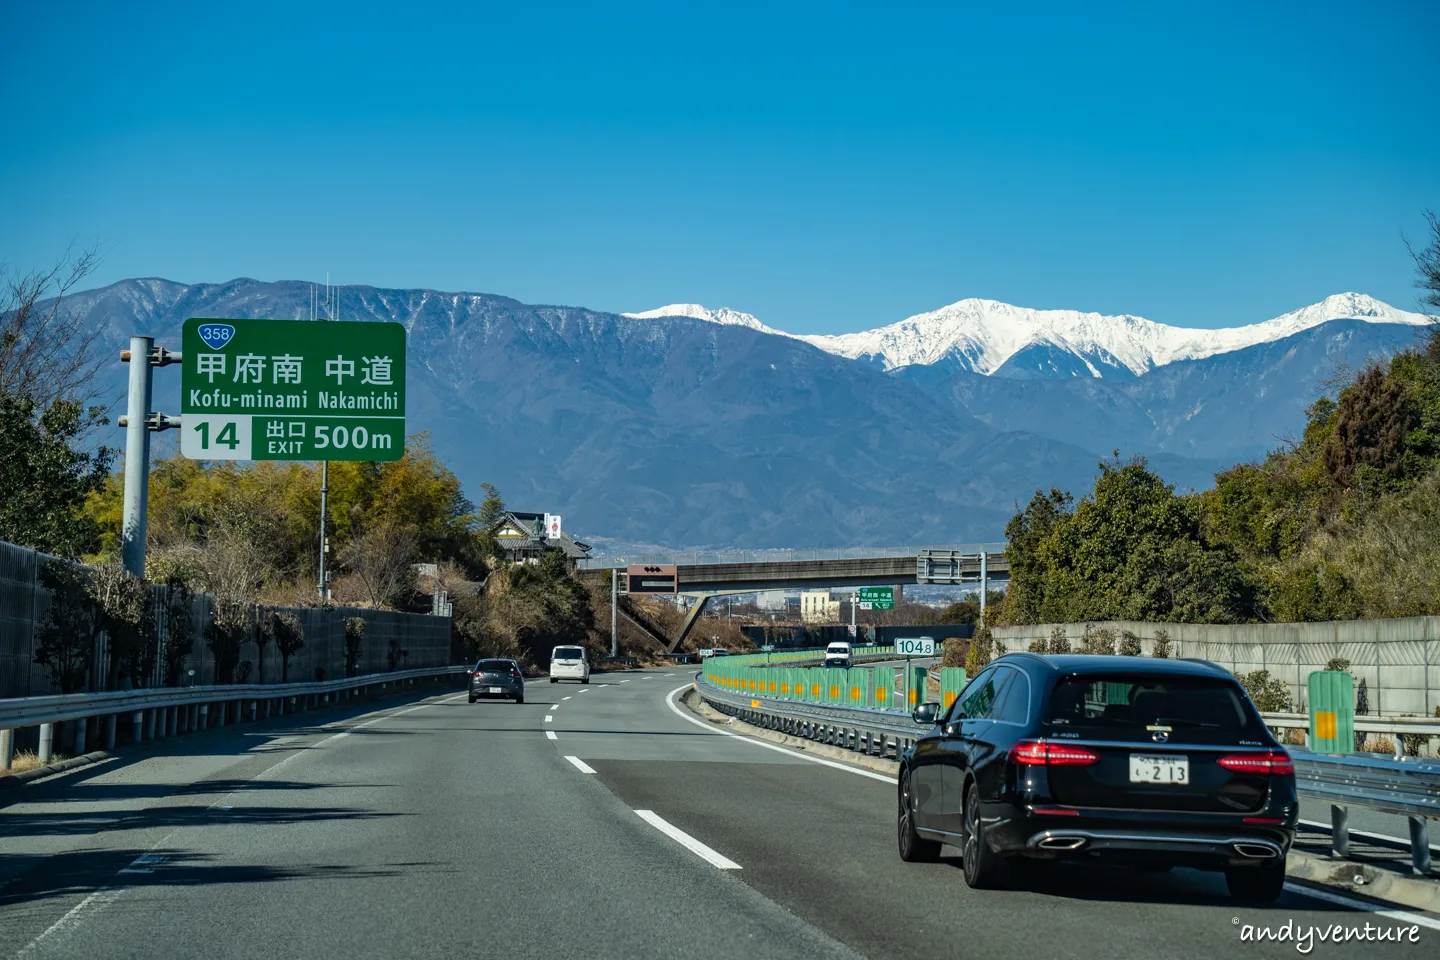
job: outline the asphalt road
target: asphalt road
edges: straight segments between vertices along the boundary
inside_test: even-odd
[[[23,801],[0,809],[0,952],[26,957],[614,957],[1211,957],[1234,944],[1248,956],[1294,957],[1294,944],[1241,942],[1244,926],[1402,925],[1406,922],[1288,892],[1273,908],[1235,907],[1218,876],[1183,870],[1157,876],[1075,866],[1026,889],[978,892],[964,886],[957,858],[930,865],[903,865],[894,851],[894,783],[726,733],[673,703],[689,676],[673,669],[598,676],[588,685],[529,683],[526,704],[466,703],[462,693],[392,704],[368,713],[306,715],[324,727],[277,721],[182,738],[180,754],[136,756],[26,791]],[[1313,956],[1435,956],[1440,924],[1430,918],[1417,943],[1316,943]]]

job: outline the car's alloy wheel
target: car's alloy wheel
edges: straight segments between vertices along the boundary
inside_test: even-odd
[[[898,808],[897,827],[899,852],[902,860],[908,862],[933,862],[939,859],[942,843],[919,836],[914,825],[914,801],[911,790],[910,772],[907,770],[902,773],[898,794]]]
[[[984,826],[979,814],[978,790],[972,785],[966,794],[964,823],[965,833],[963,848],[963,872],[967,885],[976,889],[990,889],[1003,885],[1008,878],[1010,864],[989,848],[984,839]]]

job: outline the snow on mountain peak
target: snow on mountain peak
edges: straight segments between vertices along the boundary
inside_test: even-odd
[[[889,369],[916,364],[930,365],[948,359],[965,369],[989,376],[1018,353],[1030,347],[1051,347],[1077,357],[1094,377],[1102,376],[1104,368],[1124,367],[1136,375],[1179,360],[1199,359],[1281,339],[1333,320],[1420,325],[1436,322],[1425,315],[1403,311],[1361,293],[1343,293],[1268,321],[1239,327],[1207,329],[1170,326],[1132,315],[1113,316],[1069,310],[1037,310],[974,297],[876,329],[841,335],[792,335],[769,327],[750,315],[726,309],[714,310],[695,304],[679,304],[625,316],[640,319],[685,316],[717,323],[741,325],[764,332],[794,337],[828,352],[853,359],[872,357]]]
[[[769,334],[786,335],[781,331],[769,327],[751,315],[726,308],[711,309],[698,304],[673,304],[643,312],[621,314],[629,319],[657,319],[669,317],[685,317],[702,320],[722,325],[742,326]]]

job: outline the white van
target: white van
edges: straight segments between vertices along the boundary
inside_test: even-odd
[[[826,665],[850,666],[852,661],[852,645],[847,642],[833,642],[827,646],[824,659]]]
[[[590,677],[590,669],[585,648],[578,646],[557,646],[552,650],[549,673],[550,682],[555,683],[562,679],[577,680],[584,684],[588,684]]]

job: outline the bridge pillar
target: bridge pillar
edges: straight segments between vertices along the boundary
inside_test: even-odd
[[[697,603],[688,614],[679,631],[677,636],[669,645],[668,652],[674,652],[681,646],[707,606],[710,596],[702,595]]]

